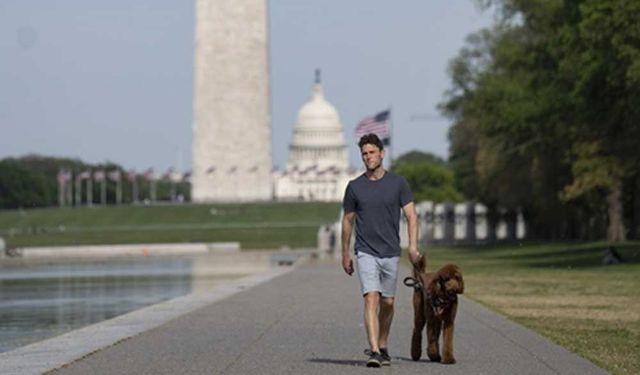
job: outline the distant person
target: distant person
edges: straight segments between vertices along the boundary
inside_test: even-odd
[[[318,250],[321,256],[330,252],[330,238],[329,225],[325,224],[320,227],[318,231]]]
[[[335,253],[336,239],[336,231],[332,228],[330,228],[329,247],[329,252],[330,254],[334,254]]]
[[[343,200],[344,215],[342,222],[342,267],[349,276],[355,271],[349,250],[354,218],[356,222],[356,238],[354,247],[358,274],[364,299],[365,325],[370,347],[370,356],[367,362],[367,367],[378,367],[391,364],[387,343],[394,311],[394,298],[397,281],[399,257],[401,253],[399,233],[400,210],[404,212],[408,222],[409,248],[409,260],[415,264],[420,257],[417,246],[417,218],[412,194],[406,179],[383,169],[384,150],[382,141],[374,134],[366,134],[358,142],[366,172],[348,183]]]
[[[623,263],[624,261],[623,259],[613,246],[609,246],[605,251],[603,257],[602,263],[605,265],[613,265]]]

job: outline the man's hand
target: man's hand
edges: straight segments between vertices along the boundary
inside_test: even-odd
[[[341,237],[342,243],[342,265],[344,270],[347,274],[351,276],[354,270],[353,263],[352,259],[349,252],[351,235],[352,230],[353,226],[353,222],[355,217],[355,212],[345,212],[342,221],[342,232]]]
[[[350,276],[352,275],[354,271],[352,259],[350,255],[343,255],[342,260],[342,265],[345,272]]]
[[[420,260],[421,256],[418,251],[417,249],[410,249],[408,254],[410,262],[414,265],[416,265],[419,260]]]

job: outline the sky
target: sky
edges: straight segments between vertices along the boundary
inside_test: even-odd
[[[160,173],[172,167],[185,171],[190,169],[191,159],[195,0],[1,0],[0,5],[0,158],[37,154],[48,156],[77,158],[90,163],[112,162],[141,171],[151,167]],[[447,132],[451,122],[439,114],[437,108],[450,84],[446,66],[463,46],[468,35],[493,24],[492,11],[481,11],[473,0],[405,0],[401,2],[382,0],[269,0],[270,82],[271,96],[273,165],[281,168],[285,166],[299,108],[310,99],[315,68],[321,68],[325,97],[338,111],[349,148],[350,164],[360,166],[354,130],[360,119],[391,107],[393,124],[392,157],[414,150],[429,152],[446,158],[448,151]]]

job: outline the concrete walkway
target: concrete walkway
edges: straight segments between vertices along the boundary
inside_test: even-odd
[[[500,317],[468,299],[462,299],[455,334],[455,352],[458,364],[444,365],[423,359],[417,362],[410,360],[409,352],[412,323],[411,290],[399,283],[396,310],[390,341],[390,349],[393,360],[390,368],[371,369],[364,367],[366,338],[362,322],[362,304],[356,276],[348,277],[337,263],[320,262],[304,265],[259,285],[197,309],[138,335],[98,351],[52,372],[57,375],[68,374],[342,374],[374,373],[415,374],[606,374],[601,369],[530,331]],[[401,277],[408,275],[410,270],[402,268]]]

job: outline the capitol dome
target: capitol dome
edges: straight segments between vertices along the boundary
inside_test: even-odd
[[[332,167],[343,169],[348,167],[347,149],[339,116],[334,106],[325,99],[320,79],[320,73],[316,70],[316,80],[312,90],[312,98],[300,108],[294,130],[293,139],[291,144],[287,169],[303,169],[311,167],[323,168]]]

